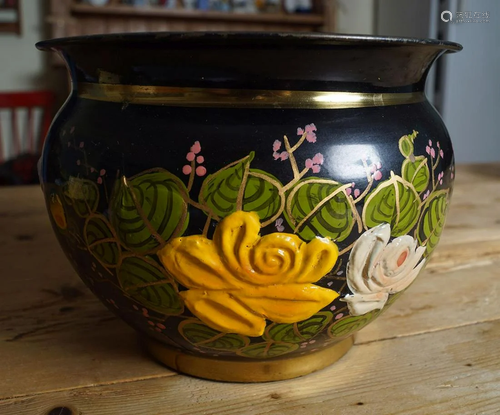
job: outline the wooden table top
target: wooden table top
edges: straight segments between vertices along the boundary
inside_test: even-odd
[[[155,362],[142,351],[134,331],[109,312],[80,281],[64,256],[51,229],[39,189],[35,187],[0,188],[0,415],[45,415],[57,406],[71,408],[74,414],[144,415],[157,414],[267,414],[343,414],[500,414],[500,164],[458,165],[456,185],[446,227],[440,244],[426,270],[406,293],[380,318],[359,333],[354,347],[339,362],[328,368],[302,378],[272,383],[250,384],[221,383],[197,379],[175,373]],[[69,415],[69,411],[55,411],[50,414]]]

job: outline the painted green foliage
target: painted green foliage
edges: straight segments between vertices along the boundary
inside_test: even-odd
[[[118,270],[118,278],[120,285],[124,292],[139,303],[162,314],[169,315],[177,315],[182,313],[184,308],[179,296],[176,284],[155,261],[147,257],[138,257],[133,256],[124,258]]]
[[[418,132],[414,130],[411,134],[405,135],[400,138],[398,145],[399,145],[399,149],[401,153],[405,158],[411,158],[414,152],[414,141],[418,134]]]
[[[237,352],[238,355],[251,358],[260,359],[271,358],[281,356],[293,352],[299,348],[299,344],[287,343],[274,343],[259,343],[250,345],[242,349]]]
[[[413,163],[410,159],[407,159],[403,162],[401,170],[403,178],[414,186],[416,191],[420,193],[426,189],[429,183],[430,178],[430,174],[428,165],[428,161],[427,157],[423,156],[414,157]]]
[[[425,255],[427,256],[431,254],[439,241],[445,222],[448,200],[448,190],[442,190],[431,195],[426,201],[423,207],[418,227],[416,231],[416,237],[420,245],[426,245],[426,250]]]
[[[319,312],[307,320],[292,324],[274,323],[267,327],[264,337],[265,339],[277,342],[294,343],[300,343],[311,339],[323,331],[323,330],[329,323],[332,319],[333,315],[331,312]]]
[[[205,205],[221,219],[238,210],[258,212],[260,219],[264,222],[272,218],[279,211],[281,204],[280,183],[275,177],[263,171],[250,168],[250,164],[254,157],[253,151],[243,159],[231,164],[206,178],[203,184],[199,199],[201,204]],[[240,206],[238,206],[238,198],[243,185],[244,187]]]
[[[345,337],[350,335],[364,327],[373,320],[380,314],[381,310],[375,310],[360,316],[347,316],[340,319],[336,321],[328,328],[328,332],[329,336],[333,338],[340,337]]]
[[[354,207],[349,198],[343,190],[339,190],[341,185],[336,182],[329,180],[312,177],[298,183],[292,190],[287,199],[287,209],[286,219],[299,235],[304,239],[309,241],[313,239],[318,235],[332,238],[333,240],[342,241],[349,236],[355,223]],[[311,216],[305,221],[302,220],[311,214]]]
[[[171,237],[180,236],[187,227],[189,217],[186,200],[187,191],[183,183],[175,176],[163,169],[153,170],[128,179],[123,177],[116,182],[110,202],[110,216],[111,222],[122,244],[127,248],[134,252],[143,254],[156,251],[162,243],[168,241]]]
[[[120,246],[112,231],[109,223],[105,217],[100,215],[89,216],[85,223],[84,230],[84,236],[88,249],[96,259],[98,259],[101,264],[108,267],[113,267],[117,266],[120,260]]]
[[[371,228],[388,222],[391,226],[391,235],[395,237],[407,234],[418,220],[420,209],[420,200],[418,194],[412,185],[398,176],[394,175],[390,179],[378,185],[376,189],[369,194],[366,200],[363,211],[363,217],[364,223],[367,228]]]
[[[96,184],[90,180],[73,177],[70,177],[63,189],[63,196],[67,204],[72,206],[79,217],[85,218],[96,211],[99,200],[99,191]]]
[[[190,343],[197,346],[222,351],[234,351],[242,348],[248,345],[250,341],[249,341],[248,337],[233,333],[227,333],[227,334],[214,330],[197,320],[186,320],[179,325],[179,333]]]

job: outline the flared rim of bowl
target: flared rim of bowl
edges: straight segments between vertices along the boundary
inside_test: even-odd
[[[220,45],[235,44],[259,44],[267,46],[274,45],[278,47],[291,45],[304,46],[310,45],[335,46],[378,46],[382,45],[391,46],[425,46],[443,49],[447,52],[457,52],[463,49],[462,45],[455,42],[433,39],[390,36],[357,35],[345,34],[254,32],[144,32],[140,33],[124,33],[89,35],[59,38],[41,41],[35,44],[39,50],[58,50],[70,46],[95,44],[97,46],[107,44],[121,44],[125,43],[134,44],[144,42],[152,44]]]

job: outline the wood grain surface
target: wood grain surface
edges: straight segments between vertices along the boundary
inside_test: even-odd
[[[354,348],[335,365],[309,376],[287,381],[259,384],[232,384],[207,381],[176,374],[153,361],[142,351],[134,331],[111,314],[80,281],[63,255],[51,230],[40,190],[35,187],[1,188],[0,194],[0,415],[46,415],[55,407],[70,407],[74,414],[108,415],[197,414],[314,414],[500,414],[500,164],[457,166],[457,180],[447,223],[441,242],[426,270],[403,296],[381,317],[358,334]]]

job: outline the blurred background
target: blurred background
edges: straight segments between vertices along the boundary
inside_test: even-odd
[[[443,117],[453,139],[458,163],[482,163],[500,160],[500,140],[496,131],[496,116],[500,116],[500,52],[498,45],[500,38],[500,2],[495,0],[195,0],[0,0],[0,184],[36,183],[35,167],[43,135],[53,115],[68,94],[68,78],[60,58],[36,51],[34,44],[41,39],[87,34],[152,31],[257,31],[312,32],[403,36],[441,39],[459,42],[465,47],[459,54],[440,58],[428,78],[427,95]]]

